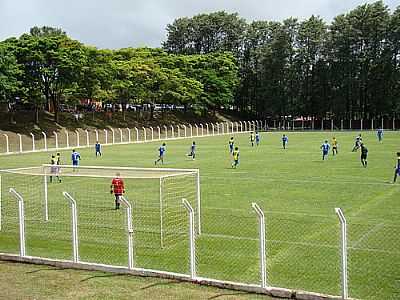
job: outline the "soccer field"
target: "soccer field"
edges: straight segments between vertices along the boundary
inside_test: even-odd
[[[282,150],[280,133],[261,133],[261,146],[251,148],[248,134],[235,134],[235,144],[240,148],[240,163],[237,169],[232,169],[228,146],[229,136],[195,138],[197,146],[197,156],[194,162],[187,155],[192,139],[168,141],[164,167],[199,169],[201,178],[202,220],[202,233],[197,240],[197,272],[199,276],[246,283],[259,283],[257,218],[251,207],[252,202],[259,204],[266,214],[268,283],[273,286],[299,289],[340,295],[340,257],[339,246],[340,226],[333,208],[340,207],[345,212],[348,224],[349,270],[349,293],[351,297],[366,299],[398,299],[400,295],[400,182],[392,184],[396,154],[400,149],[399,132],[386,132],[382,143],[378,142],[374,132],[363,132],[363,140],[369,151],[367,169],[360,164],[360,153],[351,152],[357,132],[289,132],[288,149]],[[113,210],[113,198],[109,191],[110,179],[63,178],[63,182],[48,184],[54,201],[50,201],[50,214],[57,213],[57,221],[53,218],[47,223],[34,218],[42,213],[40,204],[27,200],[27,255],[71,259],[69,208],[60,193],[68,187],[74,187],[77,197],[78,207],[84,207],[80,215],[80,248],[82,261],[119,265],[127,265],[126,235],[123,230],[124,214]],[[144,230],[136,234],[135,266],[177,272],[188,273],[188,241],[183,235],[181,241],[162,249],[158,245],[154,232]],[[80,149],[82,166],[112,166],[153,167],[160,141],[143,144],[107,146],[103,148],[104,157],[96,158],[93,149]],[[0,252],[18,252],[17,203],[11,213],[11,200],[3,195],[3,202],[9,204],[0,236]],[[0,156],[1,169],[42,165],[49,162],[51,153],[33,153],[13,156]],[[26,188],[28,179],[17,176],[3,180],[3,188],[12,185],[23,194],[34,194],[39,199],[40,189]],[[339,141],[339,154],[334,157],[330,153],[327,161],[322,161],[320,146],[326,138],[329,142],[334,134]],[[141,197],[141,191],[148,193],[138,182],[127,180],[127,199]],[[70,163],[70,151],[62,151],[61,155],[65,165]],[[186,217],[184,208],[178,218]],[[140,221],[140,209],[136,214]]]

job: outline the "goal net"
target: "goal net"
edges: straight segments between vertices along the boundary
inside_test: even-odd
[[[115,213],[114,196],[110,194],[111,182],[118,172],[124,181],[125,189],[124,197],[132,204],[132,220],[136,242],[142,246],[167,248],[176,244],[185,236],[188,219],[182,204],[182,198],[186,199],[194,208],[197,235],[201,233],[200,206],[200,188],[199,171],[195,169],[139,168],[123,167],[81,166],[75,169],[71,166],[41,165],[43,166],[4,170],[0,171],[1,186],[0,199],[0,228],[6,222],[13,225],[16,232],[18,225],[18,207],[15,201],[6,201],[10,197],[8,189],[13,188],[25,196],[26,218],[30,220],[39,220],[49,223],[56,224],[62,213],[67,217],[68,212],[62,192],[67,191],[77,202],[79,225],[82,232],[92,226],[92,230],[113,230],[113,225],[117,217]],[[68,232],[68,224],[63,224]]]

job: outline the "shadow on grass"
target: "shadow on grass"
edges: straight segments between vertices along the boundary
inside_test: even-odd
[[[103,275],[96,275],[88,277],[79,281],[82,282],[80,283],[88,281],[92,279],[102,278],[119,277],[127,277],[131,275],[125,274],[105,274]]]
[[[251,295],[255,295],[251,293],[241,292],[231,292],[229,293],[220,293],[216,295],[212,296],[208,298],[209,300],[213,299],[217,299],[221,297],[232,296],[240,296]]]
[[[141,290],[144,290],[159,286],[169,285],[174,284],[180,284],[183,282],[181,281],[176,280],[172,280],[170,281],[162,282],[158,282],[142,287]]]
[[[31,274],[40,272],[45,271],[57,271],[72,270],[71,268],[57,268],[49,266],[50,267],[38,269],[26,272],[24,273],[27,274]]]

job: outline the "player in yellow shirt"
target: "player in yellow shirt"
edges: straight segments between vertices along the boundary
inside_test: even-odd
[[[254,147],[255,137],[255,136],[254,132],[251,132],[250,137],[250,142],[252,147]]]
[[[332,148],[333,157],[336,153],[337,156],[338,152],[338,145],[336,137],[333,137],[332,140],[332,144],[331,142]]]
[[[239,158],[240,152],[238,147],[235,147],[235,151],[234,149],[232,156],[233,154],[233,157],[232,168],[236,168],[238,166],[239,162]]]

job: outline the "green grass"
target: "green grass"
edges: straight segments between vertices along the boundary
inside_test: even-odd
[[[185,283],[179,281],[137,277],[125,275],[57,268],[46,266],[42,266],[22,264],[18,264],[0,261],[0,299],[10,300],[11,299],[35,299],[46,300],[63,299],[67,300],[86,299],[116,299],[120,300],[143,299],[158,299],[162,300],[167,299],[181,300],[192,299],[196,300],[211,299],[226,300],[247,299],[261,299],[265,300],[274,299],[263,295],[258,295],[237,291],[233,291],[214,288]]]
[[[200,168],[202,195],[202,218],[203,234],[197,239],[197,270],[199,276],[250,283],[259,283],[256,215],[251,211],[251,203],[256,202],[265,210],[267,221],[267,253],[269,283],[274,286],[301,289],[340,295],[340,267],[339,238],[340,230],[334,208],[341,207],[348,219],[350,296],[364,299],[395,299],[399,296],[400,280],[400,210],[399,206],[400,186],[391,184],[396,151],[400,151],[398,132],[386,132],[383,144],[378,143],[373,132],[363,133],[364,140],[369,150],[369,168],[361,167],[358,153],[351,153],[355,132],[335,133],[339,143],[339,155],[322,162],[319,147],[325,138],[331,140],[332,132],[289,133],[288,150],[281,149],[280,133],[263,133],[260,148],[250,148],[247,135],[236,135],[236,142],[241,152],[241,162],[237,169],[231,169],[227,148],[228,136],[220,137],[197,138],[198,152],[195,162],[184,157],[192,140],[167,141],[166,168]],[[109,179],[91,179],[63,178],[63,183],[50,185],[50,215],[57,216],[46,223],[42,221],[41,188],[42,179],[7,175],[3,180],[3,189],[13,184],[22,194],[31,195],[27,205],[27,254],[70,259],[71,254],[68,205],[61,197],[61,190],[72,191],[77,198],[80,224],[80,248],[82,260],[120,265],[127,265],[126,243],[123,212],[112,211],[113,200],[108,192]],[[151,224],[150,219],[158,220],[154,209],[142,214],[139,207],[133,220],[140,228],[136,231],[135,264],[141,267],[189,273],[186,235],[177,235],[169,247],[159,248],[159,234],[154,231],[158,223]],[[153,167],[158,142],[145,144],[104,147],[104,157],[95,159],[93,149],[81,149],[82,165]],[[0,252],[17,252],[18,246],[16,203],[3,193],[3,202],[8,205],[4,227],[0,235]],[[49,152],[13,156],[0,156],[1,168],[36,166],[49,161]],[[151,186],[135,180],[127,180],[127,198],[151,201],[159,196]],[[184,219],[184,209],[176,211],[176,218]],[[71,152],[67,151],[61,153],[67,163]]]

